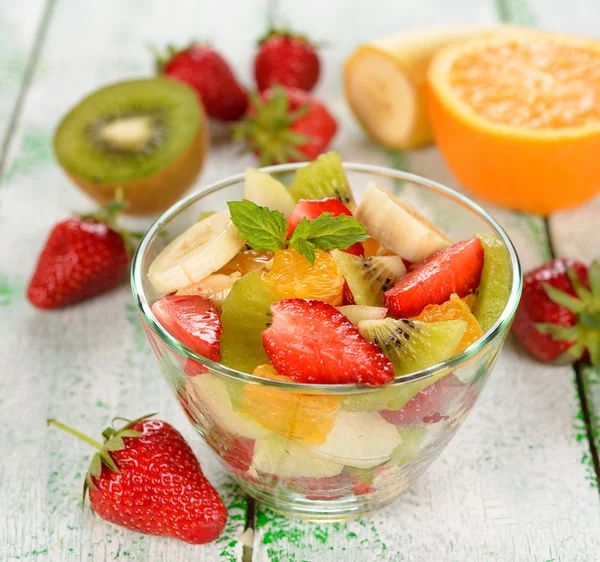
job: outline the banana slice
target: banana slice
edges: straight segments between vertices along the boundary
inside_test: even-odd
[[[433,253],[452,244],[452,240],[447,235],[412,208],[393,195],[372,182],[367,187],[363,198],[356,210],[355,216],[367,229],[369,235],[374,238],[382,245],[408,261],[416,262],[426,258]]]
[[[269,174],[250,167],[246,169],[244,189],[244,198],[255,203],[260,206],[264,206],[272,210],[282,212],[285,216],[289,216],[293,211],[296,203],[286,187]]]
[[[228,263],[240,250],[246,242],[232,223],[228,211],[214,214],[195,224],[170,243],[154,260],[149,268],[148,277],[155,288],[162,293],[169,293],[201,281]]]
[[[353,112],[366,131],[375,141],[392,148],[403,149],[417,147],[432,142],[433,137],[428,118],[425,97],[426,72],[431,59],[438,50],[453,42],[475,36],[495,33],[517,29],[510,26],[483,27],[479,26],[419,29],[377,39],[358,47],[347,60],[344,67],[344,87],[347,100]]]

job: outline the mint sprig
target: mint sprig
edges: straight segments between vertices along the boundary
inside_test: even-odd
[[[317,249],[327,250],[338,249],[343,250],[358,242],[362,242],[368,238],[366,228],[353,217],[345,215],[334,216],[330,213],[324,213],[315,219],[309,221],[304,217],[297,226],[289,242],[289,246],[297,251],[307,259],[312,265],[315,261]],[[288,247],[287,234],[287,222],[283,214],[258,205],[248,200],[228,202],[232,221],[249,246],[256,250],[269,250],[274,252]]]
[[[283,214],[278,211],[272,211],[266,207],[261,207],[248,200],[227,202],[229,208],[232,221],[249,246],[256,250],[269,250],[274,252],[286,248],[287,222]]]

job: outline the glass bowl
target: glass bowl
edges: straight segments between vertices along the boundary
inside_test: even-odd
[[[495,325],[472,346],[447,361],[418,372],[398,377],[386,387],[368,387],[360,385],[308,385],[262,379],[226,367],[200,356],[169,334],[154,317],[150,306],[159,296],[146,277],[153,258],[173,239],[195,222],[201,212],[226,210],[226,201],[243,199],[244,174],[222,180],[184,198],[165,212],[151,227],[140,244],[132,265],[132,288],[147,335],[165,377],[192,424],[245,492],[284,514],[315,520],[339,520],[367,513],[392,502],[420,476],[444,448],[473,407],[488,378],[506,338],[521,293],[521,271],[516,252],[506,233],[482,208],[468,198],[437,183],[403,172],[369,165],[344,164],[357,201],[370,181],[394,192],[440,226],[456,241],[472,237],[476,233],[495,234],[508,249],[513,280],[507,305]],[[263,169],[287,184],[293,172],[304,164],[273,166]]]

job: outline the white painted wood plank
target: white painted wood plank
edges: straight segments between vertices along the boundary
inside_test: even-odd
[[[256,524],[255,559],[276,562],[320,559],[325,556],[337,561],[367,560],[372,561],[405,560],[424,562],[478,560],[520,561],[539,560],[587,560],[600,550],[598,497],[585,432],[581,432],[580,411],[571,369],[546,367],[526,357],[510,337],[507,345],[477,406],[456,438],[424,477],[395,504],[377,514],[354,521],[327,525],[290,520],[259,506]],[[543,221],[539,218],[488,207],[509,233],[518,250],[523,266],[529,269],[550,257]],[[367,141],[353,125],[341,103],[338,112],[344,119],[337,146],[347,160],[391,165],[383,151]],[[411,171],[460,189],[434,148],[411,152],[406,160]],[[454,12],[464,21],[477,16],[463,4]],[[445,12],[438,3],[437,15],[451,22],[453,15]],[[339,97],[335,84],[327,93],[329,98]],[[414,14],[405,14],[404,26],[412,24]],[[362,32],[370,22],[361,20]]]
[[[246,503],[188,424],[164,382],[139,327],[128,286],[68,310],[47,313],[34,310],[24,299],[25,286],[50,227],[74,209],[89,209],[92,205],[63,175],[51,156],[50,141],[59,118],[82,96],[106,82],[151,73],[152,63],[146,43],[187,42],[192,36],[208,37],[220,28],[224,38],[233,38],[233,58],[241,67],[240,52],[235,39],[241,35],[250,47],[250,31],[241,34],[252,21],[257,34],[262,27],[262,16],[248,8],[239,18],[229,19],[211,3],[179,2],[177,10],[162,2],[138,4],[115,1],[98,3],[61,2],[56,5],[39,67],[25,101],[23,116],[16,132],[16,149],[8,164],[16,171],[0,190],[0,356],[4,374],[0,379],[0,425],[3,429],[2,460],[0,467],[0,560],[35,558],[40,561],[112,560],[119,557],[140,560],[234,562],[241,559],[242,547],[239,537],[244,529]],[[154,411],[180,429],[193,444],[209,477],[216,485],[230,509],[230,525],[217,543],[196,547],[170,539],[144,536],[115,527],[79,508],[81,475],[85,472],[90,453],[84,445],[44,425],[50,415],[85,430],[101,429],[113,415],[137,415]],[[243,169],[245,160],[236,156],[236,148],[214,146],[201,181],[208,182]],[[23,139],[33,136],[41,150],[30,154]]]
[[[585,560],[600,549],[598,497],[594,474],[571,368],[544,366],[527,357],[510,338],[476,407],[448,448],[411,490],[392,506],[372,516],[333,526],[308,523],[296,523],[259,508],[255,549],[259,560],[311,560],[335,552],[334,560],[351,561],[363,558],[374,561],[413,560],[421,562],[477,560],[514,561],[545,560]],[[541,219],[493,209],[493,213],[513,238],[525,269],[536,265],[548,258]],[[410,154],[410,169],[458,189],[434,148]]]
[[[0,82],[1,86],[0,97],[0,144],[6,137],[25,74],[42,17],[45,0],[33,0],[26,2],[11,2],[7,0],[1,0],[0,5]]]
[[[168,540],[138,535],[112,527],[88,514],[83,521],[75,505],[80,491],[76,473],[85,470],[81,445],[43,427],[46,416],[56,415],[89,431],[118,412],[136,414],[157,409],[191,438],[192,434],[165,386],[138,330],[128,321],[130,298],[127,288],[67,311],[45,314],[32,310],[21,296],[37,251],[50,226],[69,209],[84,208],[87,202],[62,176],[47,154],[33,159],[0,191],[0,253],[4,292],[0,291],[2,334],[0,354],[8,366],[0,382],[0,422],[5,429],[10,450],[0,470],[0,560],[36,554],[39,560],[80,560],[91,554],[95,560],[127,556],[136,560],[225,560],[239,556],[239,520],[227,533],[228,542],[194,548]],[[600,548],[593,532],[599,526],[597,500],[588,489],[586,467],[578,463],[586,445],[576,443],[571,426],[577,414],[569,379],[562,370],[543,370],[513,350],[504,354],[477,408],[439,463],[397,505],[361,522],[333,525],[296,524],[259,511],[255,560],[313,560],[324,554],[335,560],[480,560],[583,559]],[[41,139],[49,139],[58,117],[84,93],[106,81],[150,71],[143,43],[185,40],[192,36],[212,36],[240,68],[249,60],[252,40],[262,28],[264,12],[238,3],[238,17],[225,17],[220,4],[179,3],[176,12],[166,3],[145,5],[142,11],[115,1],[85,5],[59,4],[43,59],[49,65],[45,74],[37,76],[18,132],[21,138],[30,126],[42,129]],[[485,4],[462,2],[447,13],[431,0],[416,7],[379,0],[368,14],[343,10],[318,19],[311,16],[321,3],[285,4],[283,10],[299,29],[315,29],[316,38],[336,37],[336,44],[328,52],[325,79],[319,88],[340,115],[346,115],[339,92],[339,63],[357,40],[412,25],[449,22],[490,20],[493,14]],[[360,136],[345,116],[336,145],[347,158],[385,164],[383,153]],[[215,147],[201,182],[210,181],[242,169],[252,158],[236,158],[230,147]],[[540,223],[511,217],[517,225],[509,228],[528,266],[542,259],[543,247],[529,243]],[[424,152],[411,157],[414,170],[446,182],[444,169]],[[224,488],[226,477],[207,459],[203,463],[231,504],[238,498]],[[44,211],[31,204],[43,200]],[[361,21],[360,29],[348,22]],[[243,504],[234,514],[242,516]],[[23,157],[21,149],[12,161]]]
[[[600,260],[600,247],[598,243],[598,234],[600,230],[600,195],[586,204],[576,208],[555,213],[550,216],[548,222],[555,252],[558,256],[569,257],[581,260],[588,264],[594,260]],[[543,3],[539,0],[532,0],[532,8],[535,12],[537,20],[540,26],[550,29],[584,34],[596,38],[600,38],[600,32],[595,22],[600,21],[600,4],[583,0],[576,0],[568,5],[560,3]],[[582,370],[582,380],[596,451],[600,451],[600,369],[587,368]],[[583,424],[580,422],[580,430],[583,431]]]

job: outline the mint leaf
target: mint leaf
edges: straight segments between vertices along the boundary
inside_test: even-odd
[[[256,250],[269,250],[274,252],[286,248],[287,222],[283,214],[277,211],[272,211],[266,207],[261,207],[248,200],[227,202],[229,208],[232,221],[249,246]]]
[[[290,241],[290,246],[307,259],[311,265],[313,265],[316,257],[316,248],[313,243],[302,238],[298,238]]]
[[[325,250],[339,249],[341,250],[346,249],[357,242],[361,242],[367,239],[368,235],[365,227],[352,216],[344,215],[334,216],[330,213],[324,213],[313,220],[309,221],[304,217],[298,225],[295,230],[289,243],[296,248],[298,238],[311,242],[315,247]]]

